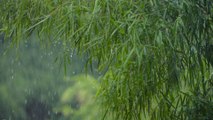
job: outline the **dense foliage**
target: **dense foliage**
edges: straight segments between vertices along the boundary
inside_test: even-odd
[[[25,38],[33,33],[37,33],[43,46],[56,42],[61,41],[64,49],[63,53],[65,65],[69,61],[70,53],[74,47],[80,53],[88,52],[90,58],[88,62],[97,61],[99,64],[99,70],[109,69],[101,81],[101,88],[98,93],[106,110],[106,116],[111,115],[116,119],[160,119],[164,120],[177,119],[192,119],[209,120],[213,118],[213,103],[212,99],[213,93],[212,83],[213,49],[213,7],[212,0],[145,0],[141,1],[129,0],[92,0],[88,1],[74,0],[57,0],[53,1],[47,0],[29,0],[25,1],[21,0],[12,1],[4,0],[0,1],[1,16],[0,21],[2,26],[1,30],[8,39],[12,39],[14,45],[18,45],[20,40]]]

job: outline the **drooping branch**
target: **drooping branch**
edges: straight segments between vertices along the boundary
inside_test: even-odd
[[[210,65],[213,67],[213,45],[209,44],[211,45],[206,45],[205,50],[204,56]]]

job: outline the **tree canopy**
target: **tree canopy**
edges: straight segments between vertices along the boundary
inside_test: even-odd
[[[74,48],[79,53],[88,53],[89,57],[88,64],[91,64],[93,60],[98,62],[100,72],[105,69],[109,70],[101,79],[101,87],[98,93],[99,97],[102,102],[106,112],[105,116],[110,115],[117,119],[160,119],[164,120],[169,119],[197,119],[204,120],[213,118],[213,103],[212,99],[213,93],[213,77],[212,73],[213,59],[213,0],[145,0],[141,1],[131,0],[89,0],[87,1],[79,0],[0,0],[0,31],[4,34],[5,40],[11,40],[12,45],[18,46],[20,41],[27,38],[34,33],[38,35],[42,45],[51,47],[52,44],[60,42],[63,44],[63,55],[65,67],[71,56]]]

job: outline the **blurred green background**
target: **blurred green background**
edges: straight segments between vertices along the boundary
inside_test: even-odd
[[[53,43],[48,46],[42,47],[36,37],[33,36],[16,47],[11,47],[11,43],[10,40],[4,40],[1,35],[0,46],[0,120],[91,120],[100,119],[102,113],[100,112],[99,103],[96,99],[96,93],[99,86],[98,79],[102,73],[98,73],[95,68],[95,61],[92,66],[85,68],[87,60],[87,55],[77,56],[75,51],[70,51],[69,63],[64,63],[62,54],[64,50],[60,42]],[[65,64],[67,68],[63,68]]]

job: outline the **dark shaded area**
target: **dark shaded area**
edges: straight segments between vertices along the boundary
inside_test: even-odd
[[[50,112],[51,114],[50,108],[47,104],[35,98],[30,98],[26,104],[25,109],[26,112],[29,120],[44,120],[50,118]]]
[[[80,107],[82,103],[81,99],[80,101],[80,96],[77,94],[76,93],[71,101],[71,107],[76,110],[78,110]]]
[[[205,52],[205,58],[207,59],[208,63],[210,63],[213,68],[213,45],[209,44],[211,45],[206,45]]]

